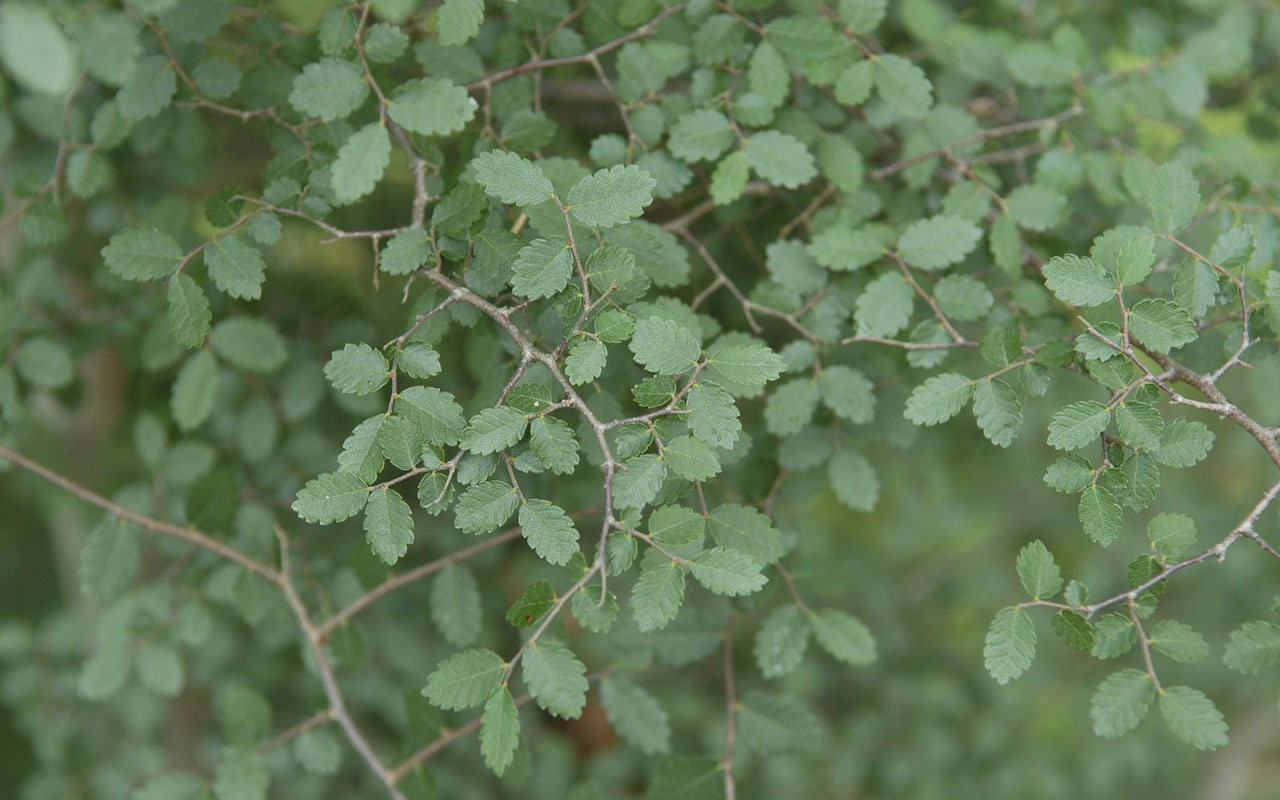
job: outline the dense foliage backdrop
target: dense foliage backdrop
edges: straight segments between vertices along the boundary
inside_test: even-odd
[[[0,5],[0,780],[6,797],[158,800],[362,797],[679,798],[1243,798],[1272,796],[1278,737],[1280,413],[1280,13],[1270,1],[651,0],[250,0],[7,0]]]

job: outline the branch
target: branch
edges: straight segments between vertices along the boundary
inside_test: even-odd
[[[177,525],[132,511],[82,486],[54,471],[0,444],[0,458],[7,460],[52,483],[85,501],[129,522],[151,531],[186,541],[210,551],[264,577],[276,585],[281,584],[281,574],[270,567],[219,541],[193,528]]]
[[[517,538],[521,535],[521,528],[514,527],[497,535],[401,574],[390,577],[331,616],[318,626],[316,632],[323,642],[333,630],[390,592],[429,576],[452,564],[458,563]]]
[[[395,781],[387,767],[376,754],[352,718],[316,628],[289,575],[289,545],[287,536],[281,527],[277,525],[275,530],[281,549],[281,564],[279,585],[299,625],[304,633],[333,716],[354,748],[369,768],[383,784],[392,800],[408,800],[396,787]]]
[[[736,712],[738,705],[735,687],[733,655],[733,625],[731,620],[724,633],[723,658],[723,667],[726,715],[725,755],[723,763],[725,800],[736,800],[736,787],[734,771],[736,728]]]
[[[581,54],[551,59],[538,58],[484,77],[468,84],[466,88],[473,91],[480,90],[488,90],[492,85],[534,70],[539,71],[556,67],[590,63],[602,55],[617,49],[630,42],[651,35],[662,21],[684,8],[685,3],[678,3],[664,9],[652,19],[625,35]]]

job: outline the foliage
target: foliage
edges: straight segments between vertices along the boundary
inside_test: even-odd
[[[1276,60],[1280,14],[1244,1],[1109,4],[842,0],[838,3],[480,0],[250,3],[137,0],[115,3],[15,1],[0,7],[5,261],[0,296],[0,455],[44,526],[84,530],[75,573],[86,600],[45,619],[0,626],[3,692],[34,756],[22,797],[193,798],[482,796],[497,791],[531,797],[929,796],[995,794],[955,778],[945,754],[921,771],[902,743],[904,771],[829,758],[887,738],[852,696],[977,716],[894,666],[947,615],[935,607],[912,622],[881,592],[911,543],[865,534],[903,506],[996,507],[1031,469],[1069,499],[1075,537],[1018,529],[995,594],[981,596],[986,636],[968,619],[947,658],[985,667],[997,684],[1022,681],[1042,649],[1071,665],[1103,660],[1087,715],[1072,706],[1069,719],[1109,739],[1135,730],[1154,707],[1179,746],[1214,751],[1230,741],[1222,678],[1280,666],[1280,623],[1227,609],[1208,637],[1174,615],[1172,578],[1232,556],[1280,557],[1267,536],[1280,460],[1272,381],[1280,322]],[[1007,796],[1078,796],[1009,758]],[[1177,477],[1229,446],[1230,477]],[[975,487],[949,496],[928,490],[971,469]],[[1199,481],[1227,480],[1230,491],[1174,492]],[[1217,651],[1228,669],[1183,671]],[[926,554],[948,531],[914,531]]]

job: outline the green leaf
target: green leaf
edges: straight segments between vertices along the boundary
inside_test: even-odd
[[[720,347],[709,353],[707,360],[706,375],[713,381],[738,385],[746,388],[748,396],[756,394],[763,389],[765,384],[778,378],[786,366],[781,358],[764,344],[750,342]]]
[[[600,586],[588,585],[573,596],[570,604],[573,615],[580,625],[595,633],[608,633],[616,621],[619,609],[616,595],[612,592],[607,592],[602,599]],[[609,553],[611,560],[617,553]]]
[[[698,381],[686,396],[685,406],[689,413],[687,422],[693,435],[715,447],[731,449],[738,440],[741,429],[738,410],[732,397],[718,384]]]
[[[799,432],[808,424],[816,410],[820,397],[816,381],[808,377],[801,377],[784,383],[775,390],[766,403],[765,414],[766,430],[778,436],[788,436]]]
[[[872,421],[875,409],[875,399],[872,382],[863,372],[843,365],[825,366],[817,380],[819,390],[823,403],[829,407],[835,415],[856,424],[864,424]]]
[[[452,506],[455,494],[455,484],[451,481],[446,473],[437,471],[424,474],[416,492],[420,505],[425,511],[433,516],[437,516]]]
[[[424,343],[408,344],[396,354],[396,362],[398,369],[413,378],[422,379],[427,379],[441,373],[440,355],[433,347]]]
[[[225,746],[217,764],[213,786],[213,795],[219,800],[266,800],[270,781],[270,775],[262,755],[255,750]]]
[[[859,106],[869,98],[875,82],[875,62],[864,60],[852,64],[841,73],[834,86],[835,97],[839,103],[849,106]]]
[[[358,424],[342,444],[342,450],[338,454],[338,471],[354,475],[366,484],[374,483],[385,464],[385,458],[380,443],[381,431],[388,420],[386,413],[380,413]]]
[[[1192,260],[1179,265],[1175,272],[1173,288],[1173,299],[1194,317],[1202,317],[1209,308],[1215,304],[1219,286],[1217,273],[1207,264],[1198,260]]]
[[[808,647],[811,631],[802,611],[796,605],[784,605],[776,609],[767,617],[757,633],[753,650],[756,663],[765,679],[773,679],[787,675],[799,665]]]
[[[630,602],[633,617],[641,633],[662,629],[675,618],[683,601],[685,585],[685,568],[669,559],[656,550],[648,549],[642,559],[639,575],[633,587]]]
[[[530,694],[538,705],[552,715],[565,719],[578,719],[586,702],[587,681],[585,677],[586,668],[569,649],[555,641],[537,640],[531,642],[521,659],[522,676]]]
[[[565,374],[573,385],[580,385],[592,382],[599,377],[606,363],[607,357],[607,347],[597,339],[578,338],[569,349],[565,362]]]
[[[686,435],[669,440],[662,449],[662,456],[671,471],[687,480],[704,481],[720,472],[719,459],[712,447],[699,439]]]
[[[471,419],[462,432],[460,443],[461,448],[478,455],[493,453],[512,447],[522,439],[527,429],[528,417],[523,413],[508,406],[496,406],[482,411]]]
[[[407,130],[427,136],[443,136],[461,131],[474,116],[478,106],[464,87],[456,86],[446,78],[432,77],[407,81],[396,88],[389,97],[388,113],[393,120]]]
[[[391,143],[386,128],[378,121],[366,125],[350,136],[339,149],[331,168],[330,184],[334,197],[339,203],[346,204],[356,201],[373,191],[389,163]]]
[[[1044,599],[1053,598],[1061,589],[1063,583],[1060,570],[1052,554],[1041,540],[1034,540],[1022,548],[1017,558],[1016,567],[1019,578],[1024,588],[1033,599]]]
[[[521,249],[512,267],[511,285],[515,294],[533,299],[551,297],[565,288],[573,271],[573,257],[565,239],[560,236],[547,239],[538,239]]]
[[[448,46],[461,45],[476,36],[484,19],[484,0],[445,0],[439,8],[436,19],[436,29],[440,44]],[[494,769],[499,776],[502,770]]]
[[[177,78],[166,56],[156,54],[147,56],[138,60],[131,74],[116,96],[116,102],[121,116],[134,122],[156,116],[169,106],[177,89]]]
[[[133,527],[114,517],[107,517],[94,528],[86,538],[80,554],[78,573],[81,589],[91,599],[100,602],[108,600],[116,596],[132,582],[137,573],[139,562],[139,550],[136,531]]]
[[[875,641],[869,629],[859,620],[846,612],[832,608],[824,608],[809,613],[808,621],[814,637],[819,645],[837,660],[852,666],[860,666],[872,663],[877,659],[877,650]]]
[[[193,349],[201,347],[209,331],[212,316],[207,298],[198,284],[189,276],[184,273],[177,273],[170,279],[167,297],[168,320],[176,342],[183,347]]]
[[[1270,622],[1258,620],[1247,622],[1230,634],[1229,640],[1223,654],[1223,661],[1228,668],[1245,674],[1254,674],[1273,668],[1280,663],[1280,626]]]
[[[1115,658],[1128,652],[1138,640],[1136,630],[1127,614],[1109,613],[1101,616],[1095,624],[1096,642],[1090,655],[1102,659]]]
[[[995,616],[985,638],[984,655],[986,669],[996,682],[1002,685],[1022,675],[1030,666],[1035,655],[1037,637],[1032,620],[1025,610],[1015,606],[1002,608]]]
[[[954,373],[944,373],[930,378],[913,390],[907,401],[904,412],[904,417],[916,425],[935,425],[946,421],[958,414],[971,399],[974,389],[974,382],[965,376]]]
[[[733,142],[735,137],[728,118],[718,111],[703,108],[690,111],[682,115],[671,127],[668,146],[673,155],[691,163],[718,158]]]
[[[452,445],[458,443],[466,423],[461,408],[450,393],[442,391],[434,387],[412,387],[397,395],[395,409],[423,432],[428,442],[439,445]]]
[[[770,107],[778,107],[791,93],[791,77],[785,59],[772,44],[765,40],[759,43],[752,53],[747,72],[748,85],[752,91],[762,96]]]
[[[744,151],[736,151],[723,158],[712,173],[710,188],[710,195],[715,205],[719,206],[728,204],[738,199],[744,191],[750,176],[751,165]]]
[[[366,344],[352,344],[348,343],[340,350],[334,351],[324,369],[325,376],[333,386],[341,392],[364,395],[376,391],[386,383],[389,377],[390,366],[383,354]]]
[[[170,276],[182,260],[184,254],[177,242],[168,234],[155,230],[131,229],[115,233],[101,251],[101,256],[111,273],[126,280],[141,281],[157,279]]]
[[[813,157],[802,142],[790,134],[774,130],[752,133],[741,151],[747,165],[769,184],[795,189],[814,178],[817,172]]]
[[[1164,353],[1195,340],[1198,334],[1193,320],[1187,310],[1173,302],[1162,298],[1149,298],[1138,303],[1130,309],[1130,330],[1133,337],[1146,347],[1157,352]]]
[[[364,46],[366,56],[369,60],[381,63],[390,63],[396,61],[408,47],[410,37],[398,27],[389,23],[384,22],[371,25],[365,33]]]
[[[801,752],[815,749],[822,737],[822,727],[816,715],[798,699],[788,694],[775,694],[752,690],[743,695],[738,708],[737,722],[743,743],[752,750],[762,754]]]
[[[590,226],[608,228],[623,224],[636,217],[640,216],[653,199],[652,192],[657,183],[646,171],[634,165],[616,165],[583,178],[570,189],[567,196],[567,207],[574,217]]]
[[[609,343],[619,343],[629,340],[635,328],[635,320],[629,313],[616,309],[605,309],[596,316],[593,326],[597,336],[601,341]]]
[[[545,580],[540,580],[527,587],[517,598],[505,615],[507,622],[517,629],[527,628],[535,624],[544,616],[555,607],[558,598],[550,582]]]
[[[261,286],[265,278],[266,265],[259,251],[236,236],[227,235],[214,239],[205,250],[203,256],[210,278],[221,291],[231,297],[239,299],[258,299],[261,295]]]
[[[495,151],[479,154],[471,163],[477,180],[489,195],[498,198],[504,203],[520,206],[532,206],[542,203],[554,195],[552,184],[536,164],[514,153]]]
[[[911,265],[926,270],[940,270],[963,260],[974,248],[981,237],[981,230],[968,220],[950,216],[940,215],[914,222],[906,228],[898,242],[898,249],[903,258]]]
[[[432,582],[430,598],[431,619],[447,642],[455,647],[465,647],[473,643],[480,633],[482,622],[482,600],[478,584],[470,571],[463,565],[451,563],[443,567]]]
[[[521,505],[519,512],[519,522],[524,537],[539,556],[553,565],[564,566],[579,550],[579,534],[569,518],[561,508],[546,500],[532,499]]]
[[[1095,442],[1106,428],[1110,420],[1110,411],[1103,405],[1095,401],[1077,401],[1055,413],[1049,425],[1048,445],[1060,450],[1073,450]]]
[[[723,797],[723,768],[720,762],[708,757],[679,755],[664,758],[656,765],[645,800],[718,800]]]
[[[828,479],[839,501],[848,508],[859,511],[869,511],[873,510],[879,498],[880,484],[874,468],[866,457],[849,447],[844,447],[833,454],[828,464]]]
[[[270,728],[272,710],[267,698],[257,691],[239,684],[224,684],[215,697],[215,708],[219,722],[227,738],[235,745],[251,745],[261,742],[265,739]]]
[[[375,555],[389,566],[394,565],[407,551],[414,538],[412,513],[408,505],[395,490],[384,487],[370,493],[365,510],[363,527],[368,544]]]
[[[77,680],[77,692],[80,697],[92,701],[105,700],[118,694],[127,682],[133,666],[133,652],[125,645],[108,644],[98,648],[83,664]]]
[[[530,447],[542,462],[555,474],[572,474],[579,461],[579,444],[571,428],[565,423],[557,418],[546,416],[538,416],[531,419],[529,427]]]
[[[1091,701],[1090,715],[1093,720],[1093,730],[1096,735],[1106,738],[1115,738],[1137,727],[1148,712],[1155,694],[1155,687],[1150,678],[1145,672],[1133,669],[1126,669],[1111,674],[1100,684]]]
[[[370,494],[364,482],[354,475],[343,473],[325,473],[310,481],[299,491],[291,507],[299,517],[309,522],[320,524],[329,524],[342,521],[354,516],[363,510]]]
[[[433,255],[429,233],[422,228],[414,227],[400,232],[391,238],[379,253],[379,269],[387,274],[396,275],[408,275],[426,264]]]
[[[987,438],[994,444],[1001,447],[1008,447],[1017,434],[1023,418],[1021,404],[1014,390],[1006,382],[996,379],[982,379],[974,385],[973,411],[979,427]]]
[[[869,33],[879,26],[886,14],[888,4],[888,0],[842,0],[839,4],[839,15],[852,33],[859,34]]]
[[[1060,492],[1074,493],[1082,491],[1095,479],[1094,471],[1091,463],[1086,459],[1080,456],[1072,454],[1059,457],[1047,470],[1043,481],[1049,486]]]
[[[1164,422],[1157,408],[1152,404],[1140,401],[1126,400],[1116,408],[1116,420],[1120,438],[1136,450],[1153,451],[1159,449],[1164,426]]]
[[[909,119],[920,119],[933,107],[933,87],[923,70],[908,59],[892,54],[884,54],[875,58],[874,63],[876,89],[881,99],[900,115]]]
[[[440,663],[429,676],[422,693],[433,705],[446,710],[463,710],[483,704],[499,689],[506,667],[501,657],[491,651],[482,649],[469,649],[457,653]]]
[[[1040,184],[1025,184],[1017,187],[1005,197],[1009,214],[1020,227],[1033,231],[1042,232],[1057,226],[1062,219],[1067,209],[1067,198],[1055,189]]]
[[[446,194],[436,206],[432,214],[430,228],[447,236],[463,239],[468,238],[477,224],[485,215],[490,204],[482,187],[470,184],[459,184]]]
[[[1119,534],[1123,523],[1122,508],[1119,501],[1112,491],[1098,482],[1088,487],[1082,492],[1078,507],[1078,516],[1085,533],[1102,546],[1108,546]]]
[[[1163,687],[1159,697],[1159,704],[1162,715],[1171,732],[1181,740],[1200,750],[1215,750],[1228,744],[1228,727],[1221,713],[1210,699],[1198,690],[1183,686]]]
[[[132,800],[202,800],[201,795],[204,791],[205,783],[199,776],[185,772],[167,772],[150,779],[132,795]]]
[[[769,517],[753,507],[736,503],[726,503],[713,509],[707,519],[708,530],[718,545],[745,553],[761,564],[771,564],[780,559],[784,551],[781,533],[775,527]]]
[[[1183,468],[1193,466],[1206,457],[1214,442],[1216,435],[1200,422],[1177,418],[1165,426],[1160,447],[1153,455],[1160,464],[1177,468]]]
[[[45,389],[58,389],[69,385],[75,378],[75,366],[66,346],[61,342],[43,338],[34,338],[23,341],[12,357],[20,377],[34,386]]]
[[[246,317],[230,317],[219,322],[211,331],[210,343],[214,351],[232,366],[253,372],[264,373],[273,372],[283,366],[287,358],[286,344],[282,336],[272,324],[263,319]]]
[[[1153,173],[1146,185],[1143,199],[1151,213],[1155,228],[1160,231],[1171,233],[1181,229],[1191,222],[1199,208],[1200,200],[1199,184],[1190,171],[1178,161],[1165,164]]]
[[[1153,548],[1164,561],[1171,561],[1183,557],[1195,541],[1197,533],[1194,521],[1184,514],[1172,513],[1162,513],[1156,515],[1149,521],[1147,531]]]
[[[689,565],[693,577],[706,588],[716,594],[734,596],[751,594],[763,587],[767,579],[760,571],[762,566],[759,562],[742,552],[727,547],[716,547],[704,551],[692,560]]]
[[[666,463],[654,454],[644,454],[626,460],[617,470],[614,480],[614,503],[620,508],[642,508],[656,497],[667,474]]]
[[[681,324],[673,320],[654,316],[637,320],[635,329],[629,345],[637,363],[650,372],[665,375],[677,375],[691,370],[699,360],[700,349],[697,339]]]
[[[1209,648],[1203,636],[1184,623],[1173,620],[1164,620],[1155,625],[1149,636],[1151,646],[1168,657],[1176,661],[1190,663],[1201,661],[1208,656]]]
[[[667,714],[655,698],[626,677],[609,675],[602,679],[600,686],[602,704],[609,722],[622,739],[646,755],[669,753],[671,732]]]
[[[520,741],[520,723],[518,709],[508,689],[504,686],[499,688],[485,703],[479,735],[482,756],[487,767],[500,777],[511,764]]]
[[[307,772],[318,775],[335,775],[341,763],[343,747],[335,735],[324,729],[314,729],[299,736],[295,741],[293,749],[295,757]]]
[[[368,94],[368,85],[365,81],[362,69],[358,65],[340,58],[326,57],[317,62],[307,64],[294,79],[288,102],[303,116],[329,121],[349,116],[363,104]]]
[[[495,530],[509,519],[519,504],[519,496],[513,487],[505,483],[485,481],[471,486],[459,498],[456,508],[455,523],[459,530],[465,533],[475,535],[486,533]]]
[[[185,682],[185,675],[181,659],[177,651],[171,646],[155,641],[151,641],[139,646],[135,655],[135,663],[140,683],[146,688],[160,697],[171,698],[176,696],[182,689]]]
[[[1023,241],[1016,224],[1009,214],[1000,214],[993,223],[988,234],[988,246],[996,265],[1008,275],[1015,277],[1020,274],[1023,262]]]
[[[1060,301],[1077,306],[1095,306],[1116,298],[1116,288],[1113,280],[1102,267],[1089,258],[1072,255],[1052,257],[1043,269],[1046,285]]]
[[[1225,269],[1236,269],[1246,266],[1253,258],[1255,251],[1255,242],[1253,229],[1250,225],[1234,226],[1223,233],[1215,240],[1209,254],[1209,259]],[[1203,264],[1197,260],[1196,264]]]
[[[646,277],[637,270],[636,255],[632,250],[618,245],[603,245],[595,249],[587,259],[584,265],[590,284],[601,292],[609,291],[611,287],[621,289],[625,292],[640,291],[647,285]],[[634,229],[620,228],[614,230],[615,234]],[[602,314],[607,312],[624,313],[615,309],[606,309]]]
[[[1108,230],[1094,239],[1090,254],[1093,261],[1102,266],[1124,286],[1139,285],[1150,275],[1156,260],[1153,235],[1146,228],[1129,225],[1124,225]]]
[[[891,337],[907,326],[912,315],[915,295],[913,290],[900,273],[886,272],[870,282],[855,302],[856,331],[858,335],[870,337]]]
[[[1085,653],[1090,653],[1096,644],[1096,635],[1093,627],[1084,616],[1076,612],[1064,609],[1055,614],[1051,622],[1054,633],[1066,644],[1076,650]]]
[[[938,281],[934,288],[934,295],[944,315],[954,322],[961,322],[977,320],[985,316],[994,304],[994,297],[982,282],[969,275],[948,275]]]
[[[179,370],[174,383],[171,398],[171,412],[179,428],[184,431],[193,430],[205,422],[213,411],[218,385],[218,364],[212,353],[206,349],[194,353]]]
[[[46,95],[63,95],[71,89],[76,80],[77,68],[76,52],[48,9],[39,5],[12,3],[0,8],[0,59],[8,71],[24,89]]]

